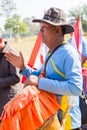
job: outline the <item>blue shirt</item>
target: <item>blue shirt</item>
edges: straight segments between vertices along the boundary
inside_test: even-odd
[[[86,39],[82,36],[81,35],[81,39],[82,49],[82,57],[83,55],[86,59],[87,57],[87,43]],[[71,38],[67,40],[69,41],[67,42],[71,43],[72,38]],[[87,89],[86,91],[86,96],[87,94]],[[83,84],[83,88],[84,90],[84,86]]]

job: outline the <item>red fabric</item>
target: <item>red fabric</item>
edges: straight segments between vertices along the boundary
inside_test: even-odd
[[[35,43],[35,45],[31,54],[31,56],[28,63],[29,66],[33,67],[34,63],[36,59],[36,57],[40,48],[42,41],[41,34],[39,33]]]
[[[87,87],[87,68],[82,68],[82,72],[84,85],[84,92],[86,95]]]
[[[0,38],[0,43],[2,43],[2,38]]]
[[[82,46],[81,41],[82,33],[82,29],[80,15],[77,20],[75,25],[74,26],[74,33],[73,34],[71,43],[80,54],[82,53]]]
[[[31,56],[28,62],[28,65],[33,68],[36,58],[40,48],[42,41],[41,34],[39,33],[35,43],[34,47],[32,51]],[[24,82],[26,79],[27,78],[23,76],[22,79],[22,83],[24,83]],[[42,61],[43,59],[42,58],[44,57],[41,57],[41,61],[44,62]]]
[[[77,50],[79,49],[80,37],[80,27],[81,29],[80,24],[81,24],[80,21],[80,17],[78,17],[77,21],[76,21],[74,33],[75,38],[76,42]]]

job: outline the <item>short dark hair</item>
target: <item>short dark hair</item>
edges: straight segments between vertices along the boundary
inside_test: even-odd
[[[61,28],[63,35],[64,35],[66,31],[64,26],[61,26]]]

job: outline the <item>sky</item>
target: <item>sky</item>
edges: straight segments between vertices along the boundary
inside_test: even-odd
[[[13,1],[16,5],[17,11],[15,13],[19,14],[21,16],[22,20],[23,18],[35,16],[37,18],[42,18],[44,13],[44,9],[45,11],[47,10],[51,7],[57,7],[64,10],[66,13],[67,14],[68,14],[68,10],[71,8],[73,8],[78,7],[78,6],[83,4],[87,4],[87,0],[13,0]],[[1,19],[0,20],[0,25],[2,28],[5,21],[3,18]]]
[[[83,3],[87,4],[87,0],[14,0],[14,3],[16,3],[17,10],[17,14],[21,15],[22,18],[34,16],[37,18],[40,17],[42,18],[43,16],[44,10],[46,10],[50,8],[51,7],[57,7],[64,10],[67,14],[68,10],[68,9],[73,8],[77,6],[82,5]]]

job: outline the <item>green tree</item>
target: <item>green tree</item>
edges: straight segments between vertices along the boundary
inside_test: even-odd
[[[28,28],[26,22],[24,21],[23,20],[20,24],[19,32],[21,37],[27,36],[26,35],[28,31]]]
[[[20,33],[23,33],[27,31],[27,28],[26,23],[22,22],[21,22],[20,18],[21,19],[20,15],[14,14],[12,17],[7,19],[5,25],[5,29],[10,32],[11,35],[13,32],[15,39],[16,41]]]
[[[87,32],[87,5],[85,4],[81,4],[83,5],[73,8],[70,9],[68,15],[70,21],[76,20],[78,17],[79,15],[81,17],[82,27],[83,27],[83,31]]]

